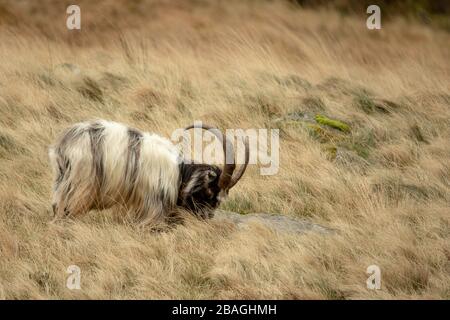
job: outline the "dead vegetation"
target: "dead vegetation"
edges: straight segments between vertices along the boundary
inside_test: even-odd
[[[30,13],[37,2],[13,10],[13,2],[3,1],[0,13],[9,17],[0,29],[0,299],[65,298],[187,298],[298,299],[419,298],[450,299],[450,209],[450,134],[449,83],[450,68],[449,33],[397,18],[384,22],[382,31],[365,30],[365,14],[344,16],[334,11],[295,10],[284,3],[222,2],[207,1],[199,5],[192,2],[118,1],[82,2],[82,31],[65,30],[65,7],[58,1],[47,1],[47,10]],[[279,128],[281,140],[280,172],[274,176],[260,176],[256,167],[250,167],[242,181],[222,208],[242,213],[273,212],[304,218],[340,231],[332,235],[309,233],[302,235],[277,233],[257,223],[242,231],[229,223],[191,221],[165,233],[142,232],[122,221],[118,211],[95,212],[79,220],[49,225],[51,176],[46,149],[60,131],[73,122],[98,117],[115,120],[169,136],[172,131],[197,119],[226,128]],[[366,288],[366,268],[375,263],[382,271],[382,290],[373,291]],[[81,291],[66,289],[66,268],[74,263],[82,269]]]

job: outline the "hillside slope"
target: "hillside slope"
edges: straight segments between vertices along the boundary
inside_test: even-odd
[[[65,30],[65,8],[56,5],[47,11],[16,11],[1,10],[6,22],[0,26],[0,298],[100,298],[249,298],[301,299],[414,298],[450,298],[450,161],[450,57],[450,34],[398,18],[384,23],[382,30],[366,30],[366,14],[344,17],[335,12],[294,9],[284,4],[240,2],[188,6],[180,2],[130,2],[125,10],[107,6],[104,1],[90,11],[88,2],[82,2],[82,31]],[[73,122],[99,117],[123,122],[141,129],[169,136],[175,129],[199,120],[225,128],[280,128],[280,171],[274,176],[261,176],[257,166],[251,166],[240,183],[233,189],[223,209],[241,213],[272,212],[303,218],[340,231],[330,235],[307,233],[302,235],[277,233],[258,223],[242,230],[229,223],[191,221],[168,232],[154,233],[138,230],[120,219],[120,209],[92,213],[68,223],[50,224],[51,173],[46,150],[64,128]],[[367,266],[378,265],[382,273],[382,290],[366,289]],[[69,290],[65,287],[69,265],[81,267],[81,290]]]

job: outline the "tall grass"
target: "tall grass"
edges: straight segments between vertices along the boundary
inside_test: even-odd
[[[449,34],[398,18],[385,22],[381,30],[366,30],[364,14],[343,17],[338,12],[295,9],[283,3],[261,2],[205,2],[200,5],[189,2],[81,2],[82,30],[65,30],[65,6],[59,1],[31,2],[22,7],[7,1],[0,4],[9,22],[0,26],[0,298],[63,298],[217,298],[356,299],[360,298],[401,299],[421,298],[448,299],[450,295],[449,257],[450,145],[450,67]],[[310,233],[303,235],[279,234],[255,223],[245,230],[225,223],[191,221],[165,233],[146,233],[122,222],[118,211],[95,212],[66,223],[50,224],[51,171],[47,159],[47,149],[61,130],[73,122],[98,117],[119,121],[167,136],[175,129],[198,120],[225,128],[279,128],[281,132],[280,171],[274,176],[260,176],[258,168],[252,165],[222,207],[242,212],[272,212],[306,218],[338,230],[333,236]],[[274,120],[294,114],[338,119],[351,128],[342,132],[325,125],[305,126],[298,120]],[[366,289],[366,267],[376,263],[382,271],[382,290]],[[66,289],[67,266],[75,264],[81,268],[81,290]]]

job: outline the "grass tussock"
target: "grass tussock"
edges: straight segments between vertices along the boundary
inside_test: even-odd
[[[46,11],[10,4],[0,29],[0,219],[0,299],[161,298],[201,299],[210,298],[275,299],[450,298],[449,232],[450,170],[447,153],[450,149],[449,68],[448,32],[395,17],[384,22],[382,31],[366,30],[364,16],[342,15],[335,11],[300,9],[281,2],[209,2],[201,6],[196,3],[147,1],[80,2],[83,11],[81,31],[69,31],[59,24],[64,11],[49,5]],[[257,166],[250,166],[242,181],[230,192],[230,198],[222,207],[239,213],[272,212],[310,219],[339,231],[334,234],[278,234],[256,223],[243,230],[231,224],[190,220],[186,224],[161,233],[139,230],[120,219],[120,209],[96,212],[62,224],[50,224],[51,173],[47,158],[47,148],[70,123],[91,118],[108,118],[167,136],[175,129],[199,120],[224,128],[280,128],[280,170],[275,176],[260,176]],[[366,267],[375,264],[382,269],[382,290],[366,289]],[[65,285],[70,264],[81,267],[81,290],[68,290]]]

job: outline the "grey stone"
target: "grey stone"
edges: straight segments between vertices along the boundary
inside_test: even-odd
[[[254,221],[259,222],[268,227],[278,232],[287,233],[295,233],[302,234],[308,232],[316,232],[324,234],[328,234],[334,232],[334,230],[330,228],[316,224],[306,219],[296,218],[278,214],[260,213],[254,213],[242,215],[234,212],[220,210],[216,210],[214,218],[216,220],[227,220],[235,223],[238,228],[244,228],[248,227],[248,224]]]
[[[75,74],[80,74],[81,72],[81,70],[77,65],[69,63],[62,63],[57,65],[56,65],[55,69],[62,69],[71,72]]]
[[[291,121],[296,121],[303,122],[316,123],[314,116],[308,113],[298,111],[296,112],[292,112],[287,114],[283,116],[272,120],[273,122],[278,123],[276,122]]]

